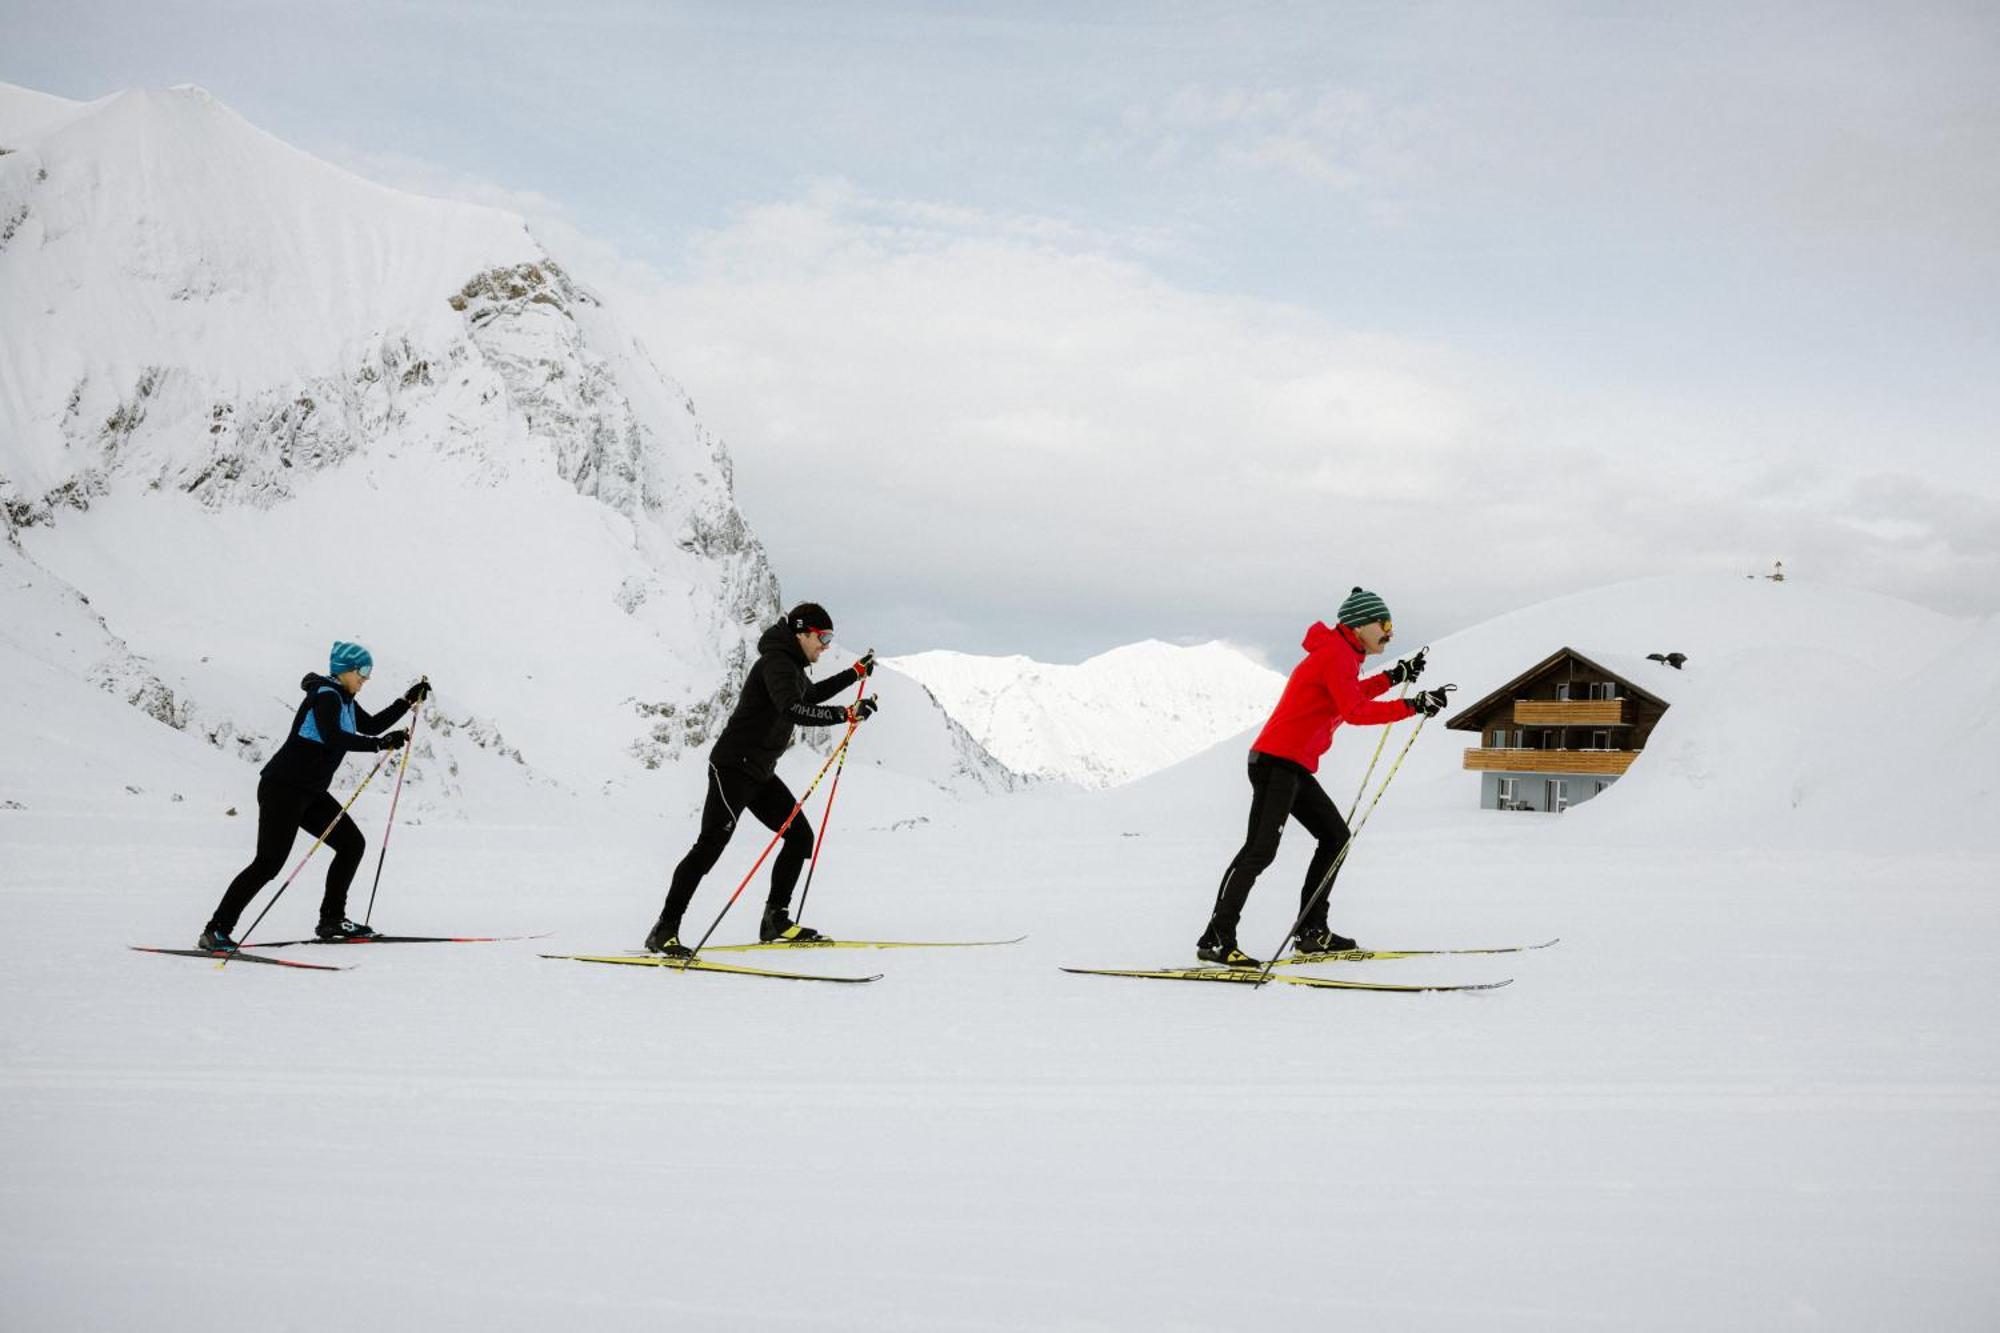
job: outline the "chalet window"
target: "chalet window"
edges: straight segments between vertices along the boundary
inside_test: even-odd
[[[1607,730],[1594,730],[1591,734],[1591,743],[1590,748],[1596,750],[1607,750],[1611,748],[1611,733]]]
[[[1489,733],[1488,744],[1489,748],[1507,748],[1507,733],[1505,729],[1495,729]]]
[[[1517,779],[1509,777],[1502,777],[1497,780],[1497,798],[1504,805],[1516,800]]]
[[[1615,700],[1618,696],[1616,682],[1594,682],[1589,685],[1589,698],[1593,700]]]
[[[1569,803],[1568,781],[1558,779],[1548,781],[1549,809],[1553,812],[1560,812],[1565,809]]]
[[[1560,701],[1568,701],[1571,697],[1571,685],[1568,681],[1555,684],[1555,700]]]
[[[1526,748],[1525,735],[1525,731],[1516,729],[1513,734],[1513,748]]]

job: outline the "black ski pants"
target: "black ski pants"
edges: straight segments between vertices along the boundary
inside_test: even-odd
[[[337,922],[345,916],[347,892],[365,851],[365,838],[334,797],[326,790],[308,791],[267,776],[258,785],[258,829],[255,859],[232,880],[209,923],[212,930],[232,934],[245,907],[263,887],[281,874],[300,830],[316,838],[333,826],[325,841],[334,858],[328,870],[320,914],[321,922]]]
[[[700,882],[720,858],[737,827],[739,816],[746,811],[775,832],[797,806],[797,798],[777,776],[762,778],[709,763],[709,781],[698,839],[675,869],[661,917],[675,932]],[[789,823],[773,866],[766,909],[787,910],[800,872],[813,851],[812,829],[802,811]]]
[[[1243,907],[1258,876],[1273,862],[1287,818],[1296,818],[1318,841],[1301,889],[1300,908],[1302,914],[1349,838],[1349,830],[1338,808],[1311,773],[1298,763],[1252,751],[1247,768],[1252,794],[1246,841],[1227,868],[1220,885],[1208,933],[1213,939],[1234,941]],[[1308,931],[1326,926],[1328,895],[1322,895],[1300,930]]]

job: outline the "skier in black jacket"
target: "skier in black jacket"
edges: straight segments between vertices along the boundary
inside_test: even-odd
[[[423,678],[379,714],[366,713],[353,699],[372,674],[372,655],[359,644],[337,640],[331,648],[328,674],[308,673],[300,683],[305,693],[286,740],[264,766],[258,788],[258,832],[255,859],[232,880],[198,943],[202,950],[228,952],[238,947],[232,935],[241,913],[254,895],[281,872],[300,829],[324,839],[333,853],[316,933],[320,939],[366,939],[377,933],[346,918],[346,892],[365,851],[365,838],[327,789],[346,752],[400,749],[408,740],[407,730],[386,731],[432,689]]]
[[[693,955],[678,939],[680,921],[698,885],[720,857],[745,810],[775,832],[799,803],[775,772],[777,761],[791,741],[794,725],[830,726],[866,720],[878,706],[871,697],[851,708],[821,704],[869,673],[873,666],[872,649],[851,668],[815,683],[805,673],[833,640],[832,619],[821,605],[800,603],[759,637],[759,656],[748,675],[741,696],[710,754],[708,785],[699,836],[675,870],[662,912],[645,941],[646,950],[679,958]],[[773,865],[771,886],[759,931],[761,941],[819,939],[819,933],[791,921],[788,910],[794,885],[814,846],[811,828],[801,811],[785,830],[783,844]]]

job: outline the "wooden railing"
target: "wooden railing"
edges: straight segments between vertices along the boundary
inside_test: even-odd
[[[1514,707],[1513,720],[1516,726],[1568,726],[1581,727],[1631,724],[1630,701],[1621,699],[1606,700],[1516,700]]]
[[[1473,748],[1465,751],[1464,765],[1465,770],[1588,775],[1623,775],[1641,752],[1602,750],[1552,750],[1497,748]]]

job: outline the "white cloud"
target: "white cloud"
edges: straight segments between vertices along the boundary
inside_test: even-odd
[[[1905,472],[1881,476],[1883,424],[1650,396],[1614,387],[1558,391],[1518,368],[1476,362],[1442,346],[1346,330],[1300,308],[1187,289],[1162,279],[1149,259],[1178,243],[1170,232],[1118,232],[940,202],[875,197],[843,181],[815,181],[793,199],[745,210],[689,247],[686,270],[670,278],[591,239],[552,201],[380,158],[364,163],[377,177],[523,210],[561,259],[612,296],[734,449],[740,495],[791,594],[835,602],[881,646],[899,651],[945,646],[1077,656],[1137,637],[1230,637],[1286,649],[1293,630],[1359,581],[1391,592],[1405,626],[1424,636],[1577,587],[1668,570],[1758,570],[1783,557],[1794,572],[1905,594],[1954,610],[1991,610],[2000,561],[1990,465],[1957,492],[1920,480],[1928,460],[1959,456],[1950,440],[1904,451]],[[1251,98],[1208,113],[1243,121],[1269,111]]]
[[[1054,231],[1032,238],[1010,219],[875,201],[855,190],[821,188],[802,199],[750,212],[701,244],[693,277],[660,287],[651,340],[735,446],[742,496],[791,587],[828,588],[895,623],[898,650],[945,645],[946,616],[963,647],[997,648],[1011,636],[1042,634],[1097,647],[1146,633],[1254,636],[1321,610],[1353,581],[1394,587],[1439,630],[1577,586],[1674,569],[1746,569],[1797,553],[1809,573],[1892,590],[1966,588],[1995,572],[1995,556],[1947,536],[1966,519],[1912,500],[1907,519],[1938,538],[1926,543],[1858,508],[1854,492],[1816,509],[1756,489],[1725,415],[1696,429],[1611,393],[1579,400],[1425,344],[1343,330],[1298,309],[1176,288],[1135,258]],[[1757,440],[1754,471],[1782,476],[1811,466],[1819,440],[1798,448]],[[1896,484],[1864,491],[1901,514]],[[1834,465],[1824,484],[1851,488],[1856,474]]]

